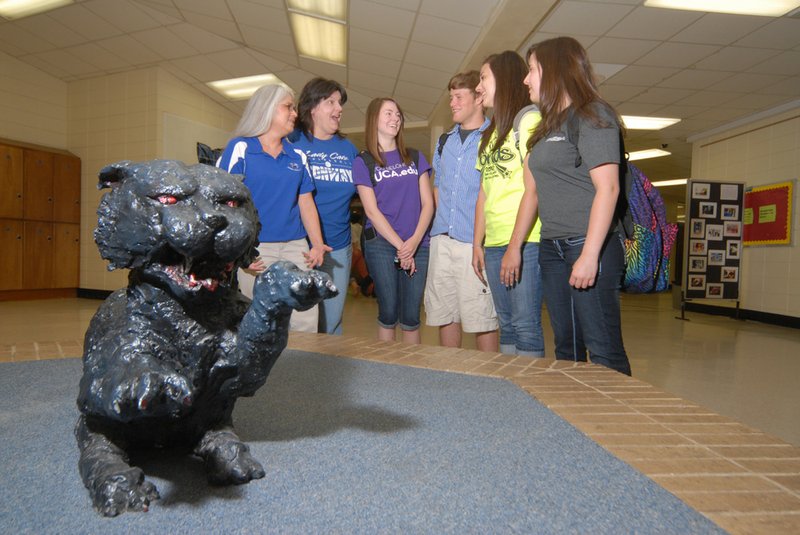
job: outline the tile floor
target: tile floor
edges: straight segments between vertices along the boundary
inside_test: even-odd
[[[292,334],[289,347],[334,355],[510,380],[620,458],[647,475],[731,533],[800,533],[800,420],[800,331],[689,312],[686,321],[676,319],[670,294],[654,296],[623,296],[623,329],[635,377],[629,378],[600,367],[546,359],[533,361],[500,354],[475,351],[472,339],[465,338],[464,349],[438,348],[436,329],[423,328],[423,344],[416,346],[374,341],[376,305],[372,298],[350,297],[345,310],[345,337],[335,338],[322,335]],[[0,302],[0,361],[79,357],[82,347],[82,336],[99,302],[80,298],[42,301]]]

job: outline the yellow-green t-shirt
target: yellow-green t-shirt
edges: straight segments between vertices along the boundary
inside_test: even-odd
[[[524,190],[523,171],[523,161],[527,151],[527,140],[532,130],[540,119],[539,111],[528,111],[519,123],[519,151],[515,142],[513,130],[509,132],[499,150],[492,150],[497,138],[497,131],[493,132],[488,145],[478,156],[476,167],[481,173],[482,185],[486,198],[484,206],[485,225],[486,229],[484,246],[504,246],[509,243]],[[538,219],[526,238],[525,242],[540,242],[541,223]]]

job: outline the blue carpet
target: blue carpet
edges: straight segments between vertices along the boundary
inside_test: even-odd
[[[723,533],[714,524],[611,455],[513,385],[505,381],[286,351],[256,397],[240,399],[234,414],[236,428],[266,469],[267,477],[244,486],[219,488],[207,485],[201,463],[194,458],[167,454],[136,460],[163,495],[146,514],[130,513],[109,520],[96,515],[77,472],[78,452],[71,430],[77,416],[75,401],[81,366],[77,359],[0,364],[0,525],[5,533],[220,533],[224,532],[329,533]]]

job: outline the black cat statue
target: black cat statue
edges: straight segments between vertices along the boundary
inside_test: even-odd
[[[103,258],[109,261],[109,269],[130,268],[129,285],[108,297],[92,320],[85,336],[83,371],[77,403],[81,414],[74,429],[80,452],[79,471],[98,512],[109,517],[128,511],[145,511],[159,495],[155,486],[144,478],[143,470],[128,463],[130,451],[166,447],[183,448],[204,460],[208,480],[214,484],[242,484],[265,476],[264,470],[233,430],[232,414],[237,397],[253,395],[264,383],[273,365],[286,346],[291,310],[305,310],[338,292],[326,273],[301,270],[289,262],[277,262],[257,277],[252,302],[237,292],[235,270],[252,262],[260,226],[250,195],[241,178],[205,164],[188,166],[176,161],[163,160],[140,163],[123,161],[102,169],[99,188],[111,188],[100,201],[95,239]]]

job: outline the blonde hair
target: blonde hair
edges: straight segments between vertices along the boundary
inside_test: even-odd
[[[270,127],[275,110],[280,102],[287,96],[294,96],[294,92],[288,87],[282,84],[269,84],[261,87],[253,94],[248,102],[241,118],[232,135],[234,137],[254,137],[265,133]]]

